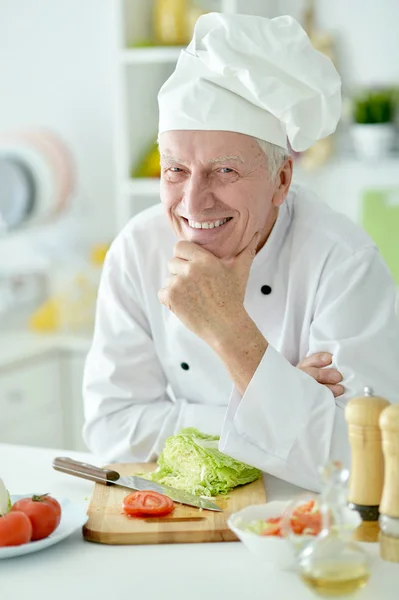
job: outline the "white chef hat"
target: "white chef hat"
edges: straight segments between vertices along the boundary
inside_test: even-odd
[[[181,53],[174,71],[159,91],[159,133],[172,130],[222,130],[249,134],[287,149],[287,137],[294,151],[304,151],[316,141],[329,135],[335,130],[341,111],[341,80],[331,60],[313,48],[307,35],[297,21],[288,15],[270,19],[258,16],[234,14],[208,13],[197,19],[191,43]]]

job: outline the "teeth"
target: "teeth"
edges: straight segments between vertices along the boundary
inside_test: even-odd
[[[190,227],[200,229],[209,229],[216,228],[222,225],[228,221],[228,217],[224,219],[211,222],[204,222],[202,223],[196,222],[189,220],[188,222]]]

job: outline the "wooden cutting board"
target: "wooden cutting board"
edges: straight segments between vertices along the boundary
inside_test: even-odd
[[[235,489],[228,494],[228,498],[219,497],[213,500],[223,509],[223,513],[199,509],[184,505],[176,504],[173,513],[165,517],[141,519],[129,518],[121,512],[123,497],[132,491],[118,486],[107,486],[100,484],[95,484],[88,510],[88,520],[83,529],[83,536],[88,541],[106,544],[149,544],[172,543],[187,543],[237,541],[235,534],[228,528],[227,521],[230,514],[239,510],[250,504],[260,504],[266,502],[266,495],[262,478],[254,482]],[[109,464],[106,468],[118,471],[122,475],[132,475],[139,472],[153,471],[156,467],[156,463],[136,464]]]

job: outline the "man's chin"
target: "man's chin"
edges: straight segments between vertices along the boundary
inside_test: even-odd
[[[219,246],[215,244],[197,244],[199,245],[215,256],[216,258],[226,260],[233,259],[236,255],[230,251],[230,252],[222,246]]]

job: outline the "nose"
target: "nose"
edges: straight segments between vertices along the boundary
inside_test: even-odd
[[[215,199],[209,183],[203,175],[191,173],[190,177],[187,179],[184,190],[184,194],[182,203],[188,216],[198,216],[204,211],[213,207],[215,203]]]

